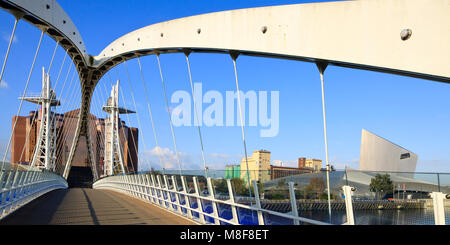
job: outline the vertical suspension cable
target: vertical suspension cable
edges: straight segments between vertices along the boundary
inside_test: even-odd
[[[159,57],[159,53],[156,53],[161,80],[164,93],[165,102],[167,111],[169,118],[170,127],[173,141],[175,150],[176,152],[176,156],[179,167],[179,171],[181,177],[182,175],[182,169],[178,151],[175,138],[171,116],[169,107],[167,95],[164,82],[161,66]]]
[[[320,62],[316,63],[320,73],[321,84],[322,100],[323,121],[324,137],[325,148],[326,158],[326,164],[327,169],[326,171],[327,187],[328,205],[329,221],[331,224],[331,204],[330,191],[329,174],[330,168],[328,158],[327,136],[326,119],[325,107],[324,88],[324,79],[323,74],[327,66],[327,63]]]
[[[135,108],[138,124],[139,128],[143,129],[140,120],[139,115],[136,104],[133,89],[132,90],[131,80],[128,71],[126,61],[124,61],[124,65],[131,93],[133,102]],[[146,151],[148,150],[142,130],[138,130],[141,132],[141,136],[144,147],[145,152]],[[149,167],[149,171],[151,171],[151,164],[149,159],[147,159],[147,163]],[[116,70],[116,74],[119,80],[119,75],[117,69]]]
[[[17,24],[19,20],[20,19],[16,18],[15,21],[13,29],[8,46],[7,51],[5,55],[5,56],[1,72],[0,73],[0,81],[1,83],[4,72],[6,64],[8,59],[11,46],[14,38],[15,32],[17,25]]]
[[[65,52],[65,53],[62,64],[61,65],[57,78],[55,84],[55,89],[54,87],[55,91],[60,77],[61,71],[62,73],[63,66],[64,66],[67,55],[67,52]]]
[[[68,119],[74,119],[69,121],[71,122],[66,122],[67,119],[66,114],[63,115],[64,129],[60,138],[61,138],[63,143],[60,145],[60,149],[62,148],[58,155],[58,159],[60,157],[63,151],[65,151],[64,146],[69,136],[69,132],[73,132],[74,127],[76,127],[77,123],[78,120],[75,118],[78,117],[75,113],[68,115]],[[78,93],[82,93],[74,87],[70,93],[70,99],[67,104],[69,109],[73,107],[73,105],[76,105],[76,98],[78,97]],[[61,163],[61,167],[60,170],[62,168],[64,163],[67,163],[67,159],[62,159]],[[67,165],[64,165],[64,169],[65,167]],[[73,139],[71,142],[73,143]]]
[[[55,46],[53,54],[51,60],[47,73],[47,75],[49,74],[52,67],[53,61],[57,50],[58,44],[59,46],[59,41],[57,41]]]
[[[201,149],[202,153],[202,157],[204,166],[205,173],[205,177],[208,178],[207,171],[206,159],[205,158],[203,142],[201,133],[200,124],[198,117],[197,107],[194,93],[194,89],[192,79],[190,64],[189,57],[189,53],[187,52],[185,52],[186,60],[188,69],[190,85],[193,99],[194,109],[194,113],[196,120],[198,128],[198,132],[199,136]]]
[[[66,85],[67,80],[69,76],[72,66],[69,66],[69,68],[64,81],[63,86],[61,90],[59,95],[59,99],[61,100],[63,92],[64,92]],[[64,110],[69,103],[67,102],[71,101],[72,97],[69,97],[69,101],[68,99],[66,104],[65,102],[60,108],[59,113],[63,113],[64,113]],[[70,80],[69,86],[69,90],[73,89],[72,88],[72,85],[74,77],[76,73],[76,71],[74,71]],[[58,137],[60,136],[62,132],[60,130],[59,133],[57,136]],[[64,122],[65,115],[63,114],[63,120]],[[56,116],[55,119],[53,120],[56,120]]]
[[[63,128],[65,128],[65,116],[64,112],[65,108],[71,105],[71,103],[73,96],[73,91],[72,93],[68,93],[72,95],[72,96],[67,99],[65,103],[61,106],[59,110],[59,114],[62,114]],[[61,90],[59,95],[59,99],[61,100],[63,93],[65,89],[67,80],[71,70],[72,66],[69,66],[69,68],[65,79]],[[61,150],[64,150],[63,145],[64,141],[62,141],[62,143],[58,145],[60,146],[56,148],[57,156],[57,160],[62,153],[61,152],[61,151],[58,153],[58,148]],[[74,77],[76,73],[76,71],[74,71],[70,80],[69,87],[69,92],[72,91],[72,85]],[[56,134],[56,138],[63,139],[64,134],[63,130],[58,130],[60,131]],[[54,117],[54,121],[56,121],[56,117]],[[61,165],[62,163],[64,161],[61,161]]]
[[[231,54],[232,59],[233,61],[235,77],[237,93],[239,110],[240,114],[241,129],[242,133],[243,142],[245,157],[246,166],[247,170],[247,179],[249,187],[250,204],[252,204],[251,195],[252,197],[251,185],[250,180],[250,176],[248,164],[248,159],[246,143],[245,136],[243,118],[241,104],[240,98],[240,94],[238,78],[237,70],[236,61],[238,54]]]
[[[4,167],[7,155],[8,152],[10,147],[12,138],[12,134],[15,130],[16,125],[17,123],[18,117],[20,114],[22,106],[24,100],[22,99],[25,97],[28,87],[32,72],[34,68],[35,62],[40,48],[44,33],[44,31],[42,31],[41,34],[39,41],[38,46],[36,50],[34,58],[29,73],[25,88],[21,100],[14,124],[12,130],[8,144],[4,155],[3,160],[2,171],[4,168]]]
[[[73,82],[76,71],[74,71],[70,80],[68,92],[68,96],[65,96],[68,98],[61,108],[59,112],[63,114],[62,118],[63,124],[63,130],[60,130],[58,134],[57,133],[57,138],[60,138],[61,142],[62,142],[57,149],[57,153],[59,150],[58,156],[57,154],[57,159],[61,157],[61,155],[64,150],[64,146],[69,130],[65,129],[68,128],[73,125],[69,124],[71,123],[66,123],[66,115],[64,112],[66,108],[69,109],[71,108],[74,102],[76,97],[74,96],[75,92],[75,86],[72,87]],[[67,75],[61,92],[61,98],[67,79]],[[66,161],[62,160],[61,160],[61,165]],[[69,70],[70,72],[70,67]]]
[[[19,163],[23,157],[25,150],[26,147],[29,141],[30,134],[32,127],[30,127],[27,131],[24,145],[22,149],[21,156],[20,154]],[[39,104],[37,104],[36,107],[35,112],[34,110],[33,116],[31,121],[31,125],[33,125],[36,119],[38,113],[37,112],[39,109]]]
[[[160,149],[156,133],[156,131],[154,123],[150,105],[150,102],[145,81],[141,64],[140,59],[138,56],[137,58],[139,66],[142,84],[143,84],[148,110],[150,117],[151,124],[155,141],[156,146],[159,151]],[[158,154],[159,160],[160,160],[160,164],[163,165],[162,157],[161,154]],[[164,167],[166,167],[165,165],[164,163]]]

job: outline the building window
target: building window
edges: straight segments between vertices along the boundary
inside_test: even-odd
[[[403,159],[410,158],[410,153],[403,153],[405,154],[401,154],[400,159]]]

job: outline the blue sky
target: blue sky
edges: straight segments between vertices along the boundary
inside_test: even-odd
[[[433,172],[450,172],[450,110],[450,85],[442,83],[381,73],[329,66],[325,74],[325,89],[330,163],[340,169],[348,166],[357,169],[360,151],[361,131],[364,128],[420,155],[416,171]],[[281,160],[286,165],[294,166],[298,157],[325,159],[322,120],[321,88],[318,71],[314,64],[296,61],[240,56],[238,62],[240,89],[244,91],[280,91],[280,130],[276,137],[262,139],[259,135],[260,127],[245,127],[248,152],[258,149],[266,149],[272,152],[272,160]],[[130,31],[152,24],[177,18],[217,11],[254,7],[308,2],[312,1],[86,1],[59,0],[59,2],[76,24],[86,45],[88,53],[96,55],[111,42]],[[0,122],[0,145],[4,149],[10,134],[11,118],[17,111],[19,104],[17,98],[22,93],[40,33],[37,29],[22,21],[18,27],[10,57],[0,91],[0,99],[4,109],[0,113],[5,119]],[[237,164],[244,153],[240,126],[232,127],[201,127],[208,167],[220,169],[226,164]],[[222,93],[235,90],[234,70],[230,56],[221,54],[195,54],[190,55],[193,81],[202,83],[203,91],[216,90]],[[168,158],[174,157],[174,149],[155,56],[141,58],[160,145]],[[132,60],[127,63],[130,74],[146,144],[146,156],[150,156],[151,163],[157,165],[158,161],[151,152],[155,146],[137,61]],[[185,56],[181,54],[169,54],[160,56],[165,79],[168,96],[179,90],[190,92]],[[175,134],[184,168],[198,168],[202,166],[199,141],[196,127],[175,127]],[[28,91],[40,92],[41,66],[48,66],[56,42],[45,36]],[[0,12],[0,55],[3,61],[14,19],[8,13]],[[123,64],[109,72],[114,80],[119,76],[126,99],[125,105],[133,110],[129,86]],[[92,109],[93,114],[104,117],[99,108],[101,99],[106,97],[105,86],[109,93],[111,85],[108,76],[101,80],[94,96],[95,104]],[[59,47],[50,76],[55,81],[64,55],[63,50]],[[129,122],[126,117],[121,117],[130,125],[138,127],[136,116],[132,115]],[[32,105],[24,104],[22,115],[36,108]],[[68,66],[64,66],[60,80],[65,77]],[[72,109],[80,101],[78,97],[73,103]],[[144,153],[144,147],[140,139],[140,150]]]

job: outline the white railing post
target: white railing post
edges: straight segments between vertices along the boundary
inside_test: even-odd
[[[174,192],[176,203],[176,208],[177,206],[176,211],[181,214],[182,214],[181,205],[179,194],[178,188],[178,184],[177,184],[175,176],[172,175],[171,178],[172,180],[172,184]]]
[[[232,220],[235,225],[238,225],[239,223],[238,215],[236,206],[235,205],[234,206],[235,202],[234,194],[232,186],[231,181],[230,179],[227,179],[227,185],[230,199],[229,201],[231,204],[232,216]]]
[[[437,225],[445,225],[445,214],[444,203],[444,199],[446,199],[446,194],[445,194],[441,192],[433,192],[432,191],[431,196],[433,200],[433,204],[435,223]]]
[[[146,189],[147,197],[149,198],[147,198],[150,203],[153,203],[153,196],[151,190],[152,192],[151,185],[151,180],[150,175],[148,172],[145,176],[146,180]]]
[[[217,204],[215,201],[211,201],[212,206],[213,210],[214,220],[216,225],[220,225],[220,222],[218,218],[219,218]],[[207,186],[209,194],[209,197],[214,200],[215,200],[215,194],[214,189],[212,185],[212,181],[210,177],[208,177],[207,180]]]
[[[161,202],[159,198],[159,192],[158,188],[159,186],[157,182],[156,183],[156,178],[153,173],[151,176],[153,189],[154,193],[154,199],[156,204],[160,206],[162,206]]]
[[[294,187],[294,182],[288,182],[289,191],[291,206],[291,212],[293,216],[298,217],[298,211],[297,207],[295,194]],[[294,225],[299,225],[299,221],[298,220],[294,220]]]
[[[185,206],[189,208],[186,208],[187,212],[187,214],[188,218],[193,219],[193,217],[190,202],[189,196],[187,195],[188,193],[187,185],[185,176],[181,176],[183,191],[185,199]]]
[[[193,179],[194,186],[195,190],[195,194],[197,201],[200,221],[203,225],[204,224],[206,223],[203,212],[202,203],[200,197],[200,192],[197,177],[194,176]]]
[[[163,175],[164,182],[166,191],[167,199],[167,200],[169,204],[169,209],[175,212],[176,211],[174,207],[173,207],[171,195],[169,186],[169,182],[168,177],[167,175]]]
[[[168,208],[165,202],[165,200],[163,188],[162,184],[161,177],[162,176],[158,175],[156,177],[158,185],[160,196],[160,200],[163,200],[160,202],[160,206],[165,207],[163,208]]]
[[[256,206],[258,209],[262,209],[261,202],[259,194],[259,189],[257,185],[257,181],[253,179],[252,184],[253,182],[253,186],[255,197]],[[264,225],[264,220],[262,212],[259,210],[257,211],[258,219],[258,224],[260,225]]]
[[[349,225],[355,225],[354,218],[354,216],[352,204],[352,191],[355,189],[349,186],[342,186],[345,198],[345,202],[346,210],[347,221],[346,224]]]

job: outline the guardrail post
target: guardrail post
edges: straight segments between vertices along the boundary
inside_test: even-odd
[[[169,204],[169,209],[175,212],[176,211],[174,207],[173,206],[171,194],[170,190],[168,177],[167,175],[163,175],[164,182],[166,191],[167,199],[167,200]]]
[[[187,194],[188,194],[187,185],[186,181],[185,176],[180,176],[181,178],[182,183],[183,191],[185,199],[185,206],[189,208],[186,208],[187,212],[187,215],[189,219],[193,219],[192,213],[191,209],[190,200]]]
[[[298,217],[298,211],[297,207],[295,194],[294,187],[294,182],[288,182],[289,191],[291,206],[291,212],[293,216]],[[294,220],[294,225],[299,225],[299,221],[298,220]]]
[[[253,185],[254,193],[255,195],[256,207],[260,209],[262,208],[260,199],[259,192],[256,179],[252,181]],[[258,219],[258,224],[260,225],[264,225],[264,220],[262,212],[259,210],[257,211]]]
[[[146,199],[148,202],[152,202],[151,198],[150,181],[149,176],[148,174],[144,174],[143,176],[144,182],[144,187]]]
[[[151,199],[152,203],[157,204],[158,204],[156,197],[157,197],[156,191],[155,189],[155,185],[154,178],[153,174],[151,174],[148,176],[149,182],[149,189],[151,197]]]
[[[27,170],[24,174],[22,179],[20,183],[19,196],[24,197],[26,196],[25,189],[26,191],[26,186],[29,174],[29,173]],[[24,199],[26,198],[21,198],[21,200],[19,200],[19,204],[17,205],[21,206],[24,202]]]
[[[197,201],[199,211],[199,215],[200,221],[203,225],[204,224],[206,223],[203,212],[202,203],[200,197],[200,192],[197,177],[194,176],[193,179],[194,186],[195,192],[195,194]]]
[[[158,175],[156,177],[160,193],[161,198],[160,201],[162,198],[161,205],[162,207],[167,208],[168,208],[165,202],[165,200],[166,202],[163,188],[163,184],[161,178],[161,177],[162,176]]]
[[[432,191],[431,196],[433,200],[433,204],[435,223],[437,225],[445,225],[445,214],[444,203],[444,199],[446,199],[446,195],[441,192],[433,192]]]
[[[235,225],[239,225],[239,221],[237,211],[237,209],[235,205],[234,206],[235,202],[234,194],[232,186],[231,181],[230,179],[227,179],[227,184],[230,200],[229,200],[231,204],[232,216],[232,220]]]
[[[159,197],[158,183],[156,182],[156,178],[153,173],[151,176],[151,177],[153,185],[154,196],[155,198],[155,203],[160,206],[161,206],[161,203]]]
[[[15,199],[13,208],[20,207],[21,194],[22,184],[22,183],[24,179],[25,173],[24,171],[20,171],[19,174],[17,182],[15,187],[14,192]]]
[[[176,204],[176,211],[181,214],[182,214],[180,198],[179,195],[178,184],[177,184],[175,176],[172,175],[171,177],[172,181],[172,184],[174,192]]]
[[[215,194],[214,189],[212,185],[212,180],[209,176],[207,179],[207,186],[209,194],[209,197],[214,200],[215,200]],[[213,214],[215,218],[214,217],[215,223],[216,225],[220,225],[220,222],[218,218],[219,218],[217,204],[215,201],[211,201],[212,206],[213,210]]]
[[[352,203],[352,190],[354,190],[355,189],[351,187],[346,185],[342,187],[344,192],[346,209],[347,223],[345,224],[350,225],[355,225],[354,218]]]

